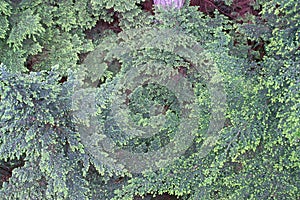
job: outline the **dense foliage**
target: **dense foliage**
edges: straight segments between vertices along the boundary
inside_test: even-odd
[[[0,199],[132,199],[161,197],[196,200],[203,199],[300,199],[300,191],[300,3],[296,0],[283,1],[275,0],[221,0],[185,1],[183,8],[152,7],[152,1],[138,0],[84,0],[18,1],[0,0],[0,179]]]

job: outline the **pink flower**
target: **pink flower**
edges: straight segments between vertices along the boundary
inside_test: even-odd
[[[154,4],[157,5],[159,5],[163,7],[163,8],[168,7],[172,7],[170,6],[180,9],[183,5],[185,0],[154,0]]]

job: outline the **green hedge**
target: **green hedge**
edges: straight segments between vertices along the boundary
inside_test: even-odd
[[[202,199],[300,199],[300,154],[299,150],[300,128],[300,55],[299,4],[297,0],[284,1],[218,1],[220,5],[235,8],[245,2],[254,11],[233,19],[222,10],[204,13],[187,1],[182,9],[169,9],[155,8],[154,15],[145,8],[146,2],[139,0],[125,1],[97,0],[59,1],[16,1],[0,0],[0,120],[0,195],[2,199],[121,199],[128,200],[143,196],[167,194],[183,199],[197,200]]]

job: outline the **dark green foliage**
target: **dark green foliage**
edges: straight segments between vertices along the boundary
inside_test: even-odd
[[[297,0],[283,1],[275,0],[269,1],[259,0],[246,5],[253,5],[252,10],[257,9],[261,14],[243,13],[242,1],[218,1],[220,5],[241,5],[239,18],[228,18],[216,11],[206,14],[199,12],[197,7],[189,7],[187,1],[182,9],[161,10],[157,8],[153,15],[142,10],[142,0],[125,1],[97,0],[61,1],[10,1],[0,0],[0,72],[0,199],[118,199],[130,200],[142,196],[169,194],[182,199],[196,200],[203,199],[300,199],[300,193],[300,84],[300,46],[299,13],[300,5]],[[105,22],[110,22],[118,31],[105,30]],[[209,132],[213,120],[220,122]],[[152,155],[165,147],[170,151]],[[127,152],[134,156],[127,159]],[[96,30],[99,24],[104,26]]]
[[[15,159],[21,159],[25,161],[24,166],[14,169],[13,174],[8,183],[4,182],[2,186],[1,195],[7,199],[26,199],[29,197],[33,199],[40,199],[41,197],[49,199],[65,199],[71,194],[81,199],[87,198],[88,193],[87,182],[79,177],[82,176],[82,166],[77,162],[89,159],[83,153],[82,147],[78,142],[78,133],[74,132],[70,123],[70,118],[68,114],[69,100],[68,96],[70,85],[58,83],[59,77],[55,71],[31,73],[26,75],[20,73],[10,74],[1,65],[1,104],[0,108],[1,118],[1,160],[8,161]]]

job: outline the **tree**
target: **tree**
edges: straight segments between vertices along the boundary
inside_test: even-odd
[[[190,1],[176,1],[176,9],[165,6],[174,1],[155,1],[154,15],[143,8],[143,1],[113,1],[109,0],[99,1],[0,1],[1,29],[0,34],[1,60],[0,89],[0,195],[5,199],[133,199],[143,196],[173,195],[181,199],[295,199],[300,198],[299,107],[299,13],[297,0],[286,2],[276,1],[205,1],[206,9],[190,6]]]

